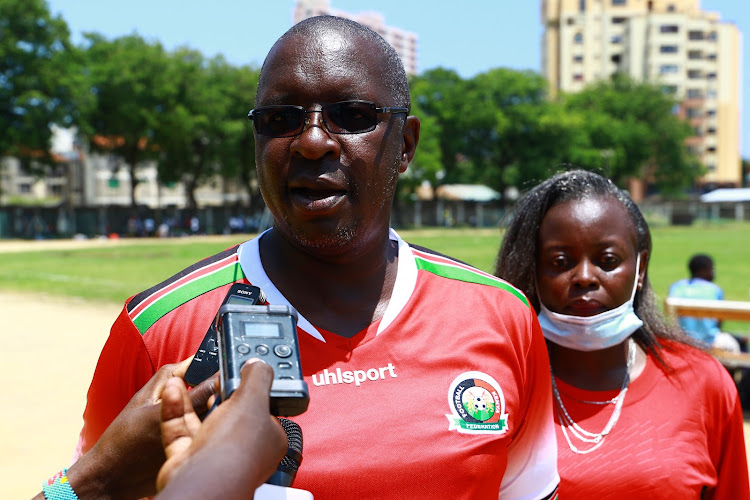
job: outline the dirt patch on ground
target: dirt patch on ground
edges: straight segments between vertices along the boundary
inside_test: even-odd
[[[59,298],[0,292],[0,329],[4,343],[4,360],[0,368],[6,391],[4,408],[0,415],[3,454],[0,458],[0,482],[3,486],[3,498],[23,499],[32,497],[41,490],[42,481],[70,464],[81,427],[86,394],[101,349],[108,335],[110,327],[120,310],[120,306],[96,304]]]

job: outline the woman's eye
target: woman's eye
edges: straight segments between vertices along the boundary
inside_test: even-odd
[[[604,256],[600,262],[600,267],[607,270],[611,270],[617,267],[620,263],[620,259],[614,256]]]
[[[567,264],[567,260],[563,257],[556,257],[551,260],[551,267],[552,267],[556,269],[563,269],[565,268]]]

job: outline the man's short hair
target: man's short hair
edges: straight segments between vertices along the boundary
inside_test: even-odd
[[[377,33],[369,28],[349,19],[333,16],[316,16],[301,21],[292,27],[278,39],[274,46],[288,38],[300,35],[306,37],[323,36],[332,31],[368,41],[377,47],[384,62],[382,69],[383,83],[388,87],[389,91],[395,102],[383,103],[375,103],[381,106],[398,106],[410,108],[410,95],[407,77],[401,60],[394,48]],[[263,67],[261,67],[258,89],[259,94],[263,80]]]
[[[709,255],[703,254],[695,254],[690,260],[688,265],[691,275],[694,276],[702,271],[709,270],[713,268],[713,259]]]

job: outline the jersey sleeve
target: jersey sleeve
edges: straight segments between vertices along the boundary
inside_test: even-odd
[[[88,392],[86,405],[83,416],[84,422],[74,456],[74,461],[91,448],[114,419],[127,404],[135,393],[152,377],[155,372],[141,335],[133,324],[127,312],[127,303],[110,330],[110,334],[100,354]]]
[[[523,400],[525,404],[526,412],[520,428],[508,448],[508,464],[502,481],[499,498],[525,500],[552,499],[557,497],[557,490],[560,480],[557,469],[557,447],[552,408],[552,397],[549,360],[544,339],[533,309],[529,308],[529,327],[531,335],[529,351],[525,357],[526,362]]]

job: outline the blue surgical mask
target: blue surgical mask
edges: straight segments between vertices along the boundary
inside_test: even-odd
[[[538,318],[545,338],[559,345],[572,349],[582,351],[592,351],[605,349],[620,344],[644,324],[634,311],[634,299],[637,288],[640,259],[640,253],[637,258],[635,280],[630,299],[618,307],[593,316],[574,316],[562,314],[551,311],[540,301],[540,311]]]

